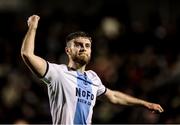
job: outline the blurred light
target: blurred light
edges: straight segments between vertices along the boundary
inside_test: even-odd
[[[102,28],[103,32],[105,35],[106,36],[109,38],[116,38],[120,33],[121,24],[120,23],[116,18],[111,17],[107,17],[103,19],[102,22]]]

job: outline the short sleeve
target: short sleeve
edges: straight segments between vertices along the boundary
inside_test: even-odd
[[[97,96],[103,95],[106,91],[106,88],[103,84],[100,78],[99,77],[94,71],[90,70],[90,71],[92,75],[91,77],[97,86],[98,88],[97,92]]]
[[[106,87],[102,84],[102,82],[98,76],[97,77],[97,78],[99,82],[98,91],[97,92],[97,96],[103,95],[106,91]]]
[[[55,64],[47,62],[47,66],[46,71],[42,79],[41,79],[44,83],[49,84],[53,83],[57,78],[58,74],[57,76],[58,72],[57,74],[57,64]]]

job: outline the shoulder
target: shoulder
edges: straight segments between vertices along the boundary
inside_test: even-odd
[[[56,70],[67,70],[67,66],[64,64],[59,64],[48,62],[49,69],[50,68],[52,68]]]
[[[95,77],[96,75],[97,77],[97,73],[94,71],[92,70],[88,70],[85,72]]]
[[[90,78],[99,79],[99,77],[96,72],[92,70],[90,70],[86,71],[86,72]]]

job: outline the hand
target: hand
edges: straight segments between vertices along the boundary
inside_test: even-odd
[[[38,22],[40,18],[38,15],[33,15],[29,17],[27,23],[28,23],[28,27],[33,29],[37,29],[38,23]]]
[[[163,108],[158,104],[152,103],[147,103],[146,106],[152,113],[160,113],[164,112]]]

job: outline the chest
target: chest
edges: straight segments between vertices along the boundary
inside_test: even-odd
[[[64,74],[64,83],[65,83],[63,87],[64,87],[65,91],[66,89],[67,91],[66,95],[67,93],[69,96],[77,98],[77,97],[80,98],[91,101],[95,100],[95,98],[97,94],[98,88],[98,84],[94,78],[89,77],[89,75],[88,74],[84,75],[86,74],[79,74],[76,72],[70,72],[69,74],[69,72]]]

